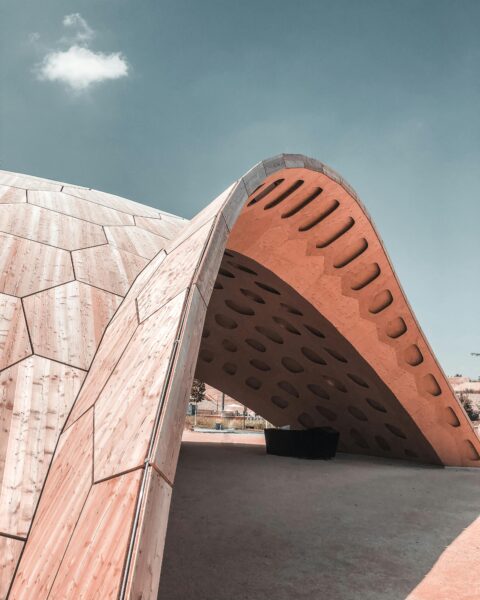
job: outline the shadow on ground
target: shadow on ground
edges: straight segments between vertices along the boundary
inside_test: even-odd
[[[472,470],[460,470],[414,465],[397,461],[341,455],[332,461],[307,461],[266,455],[263,447],[183,443],[176,477],[159,594],[160,600],[267,600],[321,599],[340,600],[403,600],[428,572],[448,544],[478,516],[480,473]]]

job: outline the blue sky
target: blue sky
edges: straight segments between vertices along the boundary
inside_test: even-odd
[[[352,0],[287,2],[263,0],[236,2],[229,0],[80,0],[7,0],[0,13],[0,168],[81,184],[116,193],[189,218],[258,160],[282,152],[300,152],[320,159],[339,171],[356,188],[377,224],[412,306],[446,372],[480,376],[480,358],[470,357],[470,351],[480,352],[480,115],[480,2],[465,0]]]

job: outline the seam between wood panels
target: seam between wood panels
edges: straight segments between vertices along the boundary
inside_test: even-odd
[[[22,362],[36,355],[31,350],[30,353],[27,355],[13,362],[7,366],[1,369],[0,368],[0,373],[2,373],[7,370],[13,367],[18,365]]]
[[[23,555],[28,543],[28,539],[32,529],[35,519],[43,494],[51,469],[60,440],[63,431],[62,430],[57,438],[54,450],[45,476],[30,523],[26,541],[21,550],[6,596],[6,600],[8,600],[10,593],[16,577],[17,572],[21,562]],[[75,529],[79,519],[91,490],[91,487],[88,493],[87,493],[85,501],[80,512],[72,533]],[[50,593],[51,587],[46,599],[47,600]],[[93,427],[92,429],[92,436],[93,434]]]
[[[202,223],[190,232],[178,245],[171,249],[166,246],[165,250],[167,256],[171,255],[202,228],[206,226],[209,222],[213,223],[216,219],[218,213],[214,214],[214,215],[207,219]],[[177,237],[170,241],[174,242],[178,239],[178,235]]]
[[[53,193],[57,193],[54,191],[48,192],[44,191],[32,190],[27,190],[27,203],[32,206],[69,217],[91,224],[101,226],[125,226],[132,225],[132,223],[125,224],[121,223],[115,223],[109,224],[92,221],[86,218],[64,212],[60,210],[36,204],[33,202],[28,200],[28,192]],[[106,210],[110,211],[114,211],[116,210],[105,206],[98,205]],[[81,198],[75,197],[76,199],[81,200]],[[120,213],[128,215],[127,213]]]
[[[170,383],[173,367],[177,354],[179,341],[181,336],[186,318],[187,308],[190,304],[192,294],[190,288],[186,288],[189,290],[183,304],[182,311],[176,332],[172,350],[170,355],[164,380],[156,412],[146,456],[145,463],[147,467],[151,461],[151,457],[166,395]],[[136,539],[141,507],[143,501],[149,469],[145,468],[143,472],[139,494],[127,552],[122,573],[121,584],[118,596],[119,600],[124,600],[129,576],[132,559],[132,555]]]
[[[18,541],[26,542],[27,538],[27,537],[20,536],[13,534],[12,534],[5,532],[0,531],[0,537],[3,537],[11,539]]]
[[[194,282],[198,274],[201,265],[209,244],[213,235],[214,227],[217,217],[212,217],[212,222],[208,236],[194,270],[189,283],[174,295],[172,297],[168,297],[165,301],[150,314],[139,323],[142,324],[162,308],[171,301],[186,290],[189,290],[192,285],[195,285]],[[210,221],[207,221],[184,240],[174,250],[174,251],[178,248],[202,227]],[[202,295],[199,290],[200,295],[205,303]],[[138,295],[136,299],[138,307]],[[150,284],[151,277],[148,282]],[[187,294],[187,300],[189,295]],[[139,313],[138,316],[140,320]]]
[[[129,215],[133,217],[135,216],[144,217],[146,215],[142,215],[131,212],[127,212],[127,210],[122,210],[117,208],[113,208],[99,202],[95,200],[81,197],[70,192],[62,191],[64,194],[72,197],[78,199],[112,210],[114,210],[120,213]],[[153,207],[148,206],[129,199],[118,196],[116,197],[121,201],[133,202],[141,207],[149,208],[153,210],[158,210]],[[89,187],[86,191],[103,194],[109,195],[109,192],[102,192],[99,190],[95,190]],[[65,185],[64,187],[72,188],[76,186]],[[145,218],[157,218],[150,215]],[[47,191],[45,190],[31,190],[34,191]],[[171,215],[175,217],[177,215]],[[81,189],[86,189],[84,188],[78,188]]]
[[[183,306],[179,324],[178,324],[172,350],[170,354],[164,381],[157,408],[150,438],[145,464],[151,468],[153,450],[155,443],[165,400],[171,381],[173,369],[177,356],[179,343],[182,336],[187,318],[188,309],[191,305],[195,287],[199,292],[200,297],[205,305],[205,301],[198,288],[193,282],[206,253],[214,234],[217,217],[213,217],[207,241],[205,243],[195,269],[190,280],[190,285],[186,288],[188,291]],[[122,574],[121,584],[118,596],[119,600],[124,600],[132,561],[132,555],[136,539],[139,522],[141,505],[142,505],[146,487],[147,477],[149,469],[145,468],[143,473],[139,495],[138,499],[127,553]],[[196,233],[201,226],[191,234]]]
[[[56,580],[59,572],[64,560],[69,547],[76,531],[79,522],[85,508],[85,506],[94,486],[91,486],[86,496],[71,533],[60,561],[56,570],[55,575],[53,579],[49,589],[45,600],[49,599]]]
[[[174,239],[175,239],[175,235],[174,238],[169,237],[163,234],[162,235],[158,234],[157,234],[137,223],[136,219],[139,218],[148,218],[155,219],[159,221],[160,221],[164,220],[160,217],[143,217],[139,215],[133,215],[135,227],[136,227],[145,231],[149,233],[151,233],[165,239],[170,242]]]
[[[20,298],[23,316],[24,316],[25,324],[29,341],[31,352],[30,356],[34,354],[34,348],[32,339],[25,309],[23,301],[23,298]]]
[[[0,233],[14,237],[26,240],[33,243],[41,244],[48,247],[53,248],[57,250],[70,251],[85,249],[104,245],[108,245],[108,239],[104,242],[96,244],[89,246],[78,248],[66,248],[58,246],[24,236],[14,233],[0,229]]]
[[[67,426],[68,421],[74,409],[75,405],[84,386],[86,380],[91,371],[97,353],[103,340],[103,335],[99,344],[93,358],[86,376],[81,386],[70,411],[65,421],[65,424],[62,433],[68,429],[91,408],[95,406],[96,402],[100,396],[124,354],[127,349],[130,342],[139,327],[138,323],[128,340],[119,358],[115,363],[106,381],[97,394],[94,401],[73,421]],[[110,323],[110,321],[105,329],[104,336]]]
[[[142,464],[138,464],[131,468],[120,471],[117,473],[112,474],[97,480],[93,479],[93,485],[97,485],[111,480],[116,478],[130,473],[145,468],[146,464],[145,462],[140,463]]]
[[[150,266],[151,262],[150,260],[145,266],[135,277],[127,293],[120,303],[116,310],[112,315],[105,328],[100,339],[91,361],[90,366],[87,372],[87,375],[81,385],[78,393],[68,414],[62,429],[62,433],[77,421],[90,408],[95,405],[97,399],[107,383],[111,375],[111,373],[102,388],[97,395],[95,401],[74,421],[67,426],[66,425],[75,407],[75,405],[84,386],[86,380],[94,363],[96,357],[106,334],[115,317],[119,312],[123,305],[127,300],[128,295],[139,276]],[[137,317],[137,326],[133,332],[120,356],[119,360],[120,360],[137,329],[139,323]],[[115,368],[119,361],[117,361],[112,372]],[[149,282],[151,275],[148,280]]]
[[[76,281],[76,279],[75,278],[64,282],[56,284],[46,288],[33,292],[29,293],[19,297],[23,299],[28,298],[35,295],[60,287]]]
[[[171,482],[159,468],[156,464],[155,462],[151,462],[150,461],[149,466],[154,469],[163,480],[173,489],[173,482]]]

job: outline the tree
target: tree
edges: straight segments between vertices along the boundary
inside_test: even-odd
[[[190,401],[196,405],[204,400],[206,388],[204,383],[197,379],[194,379],[190,395]]]
[[[462,391],[459,395],[459,399],[468,415],[471,421],[477,421],[480,415],[477,409],[473,405],[471,400],[466,392]]]

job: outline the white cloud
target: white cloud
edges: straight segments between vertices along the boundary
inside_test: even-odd
[[[73,32],[73,41],[82,42],[86,42],[93,38],[94,34],[94,30],[90,27],[85,19],[78,13],[73,13],[64,17],[63,22],[64,27],[70,28]]]
[[[40,77],[45,80],[63,82],[76,91],[85,90],[93,84],[103,81],[117,79],[128,75],[128,64],[122,54],[118,52],[109,54],[93,51],[86,47],[75,45],[64,51],[51,52],[46,55],[40,68]]]
[[[42,80],[62,83],[75,92],[81,92],[100,82],[126,77],[129,73],[129,66],[125,57],[121,52],[105,53],[92,50],[89,43],[93,38],[95,33],[84,18],[78,13],[72,13],[63,18],[63,26],[69,30],[69,35],[59,39],[58,44],[61,48],[47,52],[42,61],[36,68],[37,77]]]

